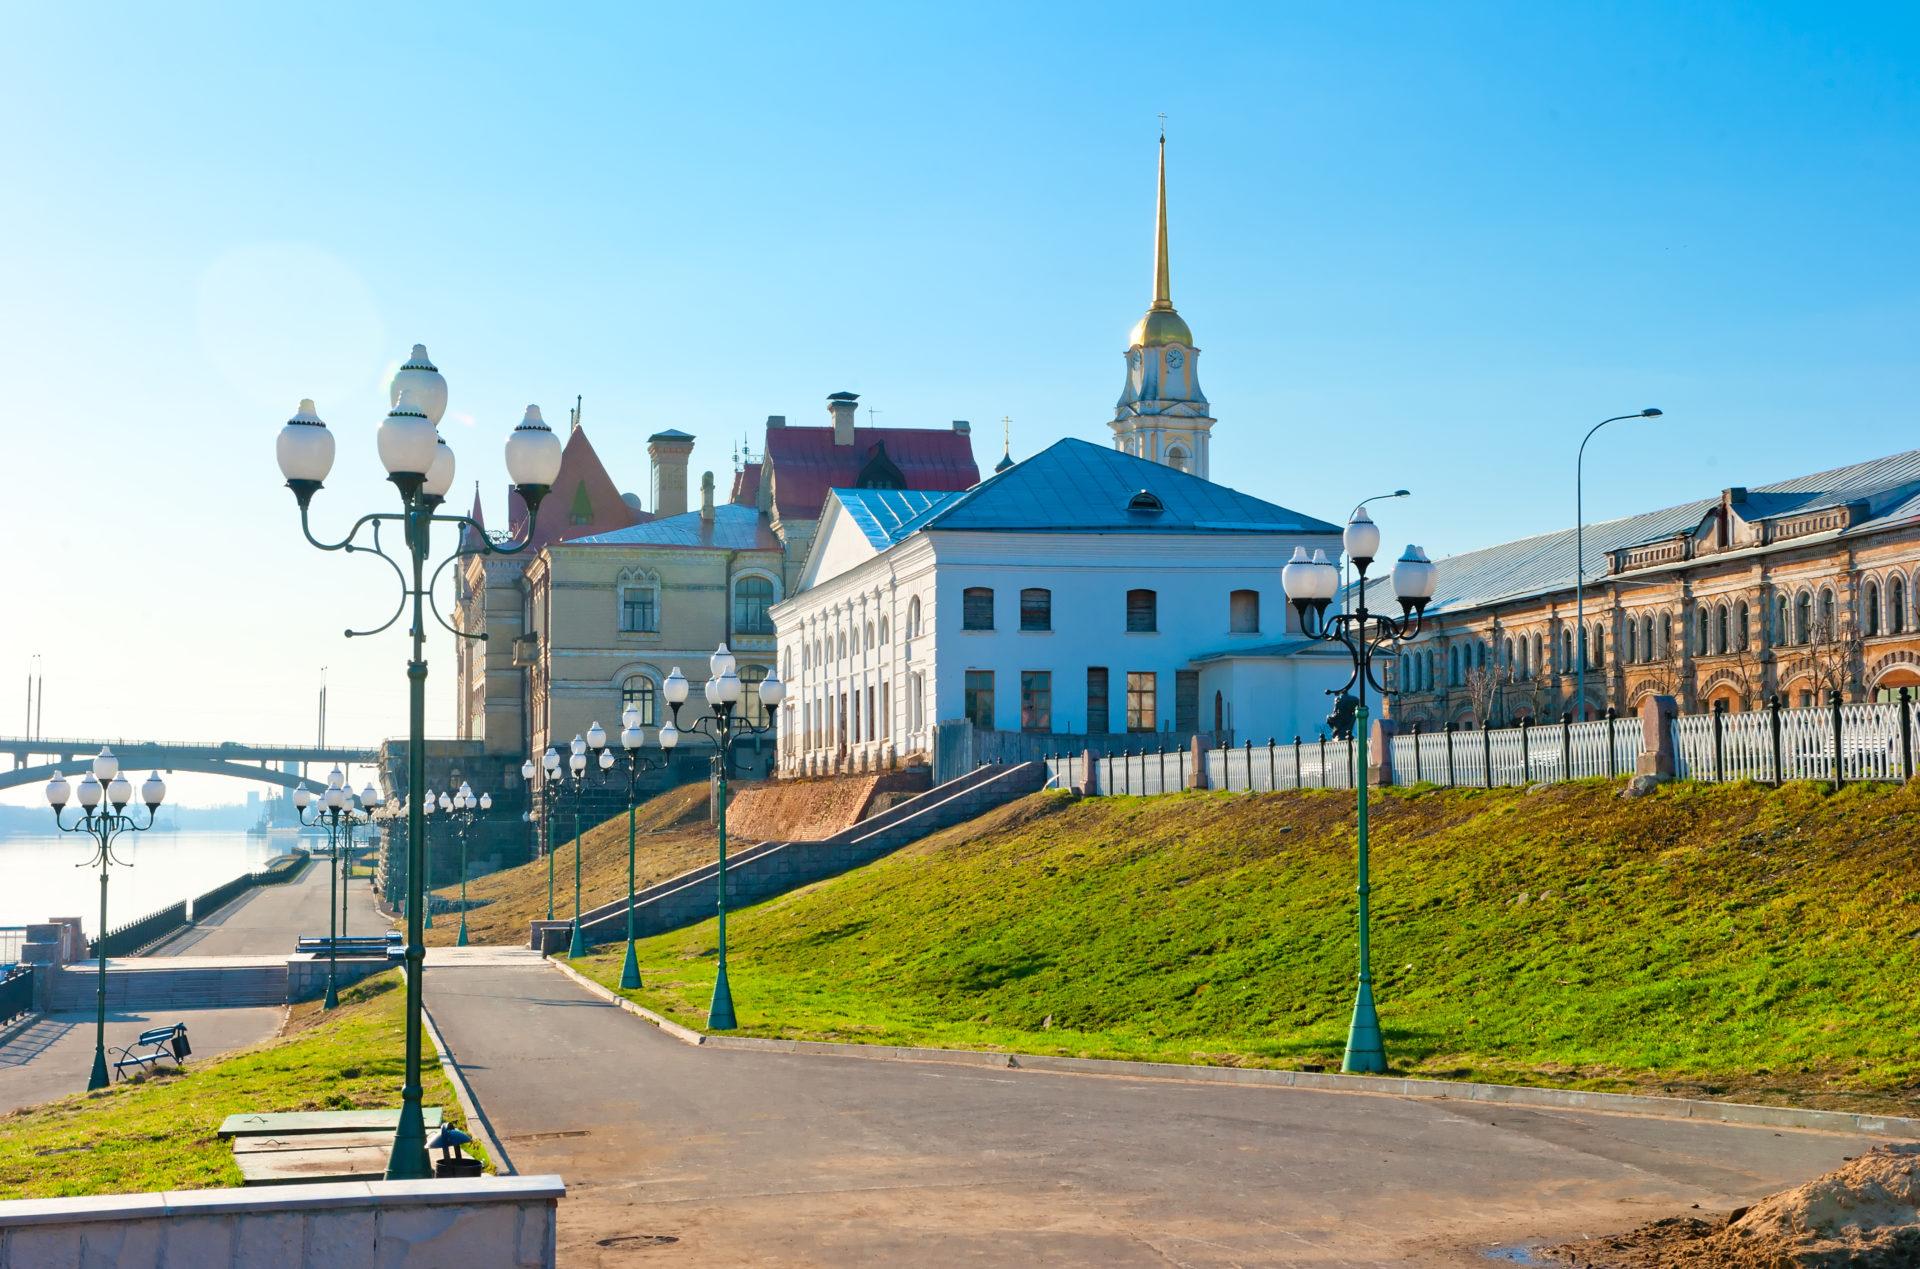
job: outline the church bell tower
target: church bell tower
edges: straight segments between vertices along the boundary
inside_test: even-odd
[[[1116,448],[1208,479],[1210,431],[1215,421],[1197,379],[1197,352],[1189,327],[1175,310],[1170,297],[1166,200],[1165,131],[1159,141],[1158,193],[1154,263],[1154,297],[1147,312],[1134,327],[1128,340],[1126,381],[1111,422]]]

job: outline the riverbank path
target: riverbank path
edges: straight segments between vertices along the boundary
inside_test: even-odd
[[[1486,1264],[1490,1248],[1615,1231],[1696,1205],[1723,1210],[1825,1171],[1867,1144],[1853,1136],[1401,1097],[690,1047],[587,991],[552,967],[535,963],[431,969],[426,980],[428,1008],[515,1169],[564,1175],[570,1192],[561,1205],[560,1262],[570,1265],[629,1264],[634,1252],[665,1246],[685,1264]]]
[[[330,859],[315,858],[299,878],[286,884],[253,887],[232,902],[144,954],[149,956],[292,955],[299,935],[328,933],[332,892],[329,882]],[[381,934],[394,926],[375,907],[375,891],[365,877],[346,882],[348,934]]]

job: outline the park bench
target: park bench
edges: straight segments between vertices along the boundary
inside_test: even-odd
[[[116,1078],[124,1078],[129,1065],[143,1070],[164,1060],[172,1060],[177,1067],[184,1068],[184,1059],[191,1053],[184,1022],[142,1031],[131,1045],[110,1049],[110,1053],[121,1055],[112,1062]]]
[[[390,932],[385,935],[347,936],[331,939],[327,936],[299,936],[296,946],[296,952],[323,955],[329,951],[330,945],[342,955],[385,955],[389,957],[401,956],[405,952],[399,932]]]

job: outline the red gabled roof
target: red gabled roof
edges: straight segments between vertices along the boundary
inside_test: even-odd
[[[557,540],[565,540],[624,528],[651,518],[627,505],[581,428],[575,426],[565,444],[560,472],[549,494],[542,501],[532,536],[531,550]],[[527,509],[517,493],[509,491],[509,521],[516,539],[523,533]],[[586,509],[588,523],[574,523],[575,506]]]
[[[882,453],[899,472],[907,489],[938,491],[962,491],[980,482],[969,434],[946,430],[884,427],[855,427],[852,446],[836,446],[832,427],[787,427],[768,430],[762,467],[771,473],[774,508],[780,519],[818,519],[828,489],[855,486],[863,470]]]
[[[729,503],[750,506],[757,505],[761,484],[762,466],[761,462],[750,462],[734,473],[732,488]]]

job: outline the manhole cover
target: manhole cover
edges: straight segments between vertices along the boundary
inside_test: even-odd
[[[630,1234],[607,1237],[597,1240],[597,1245],[604,1248],[621,1247],[652,1247],[672,1245],[678,1242],[677,1236],[659,1234]]]

